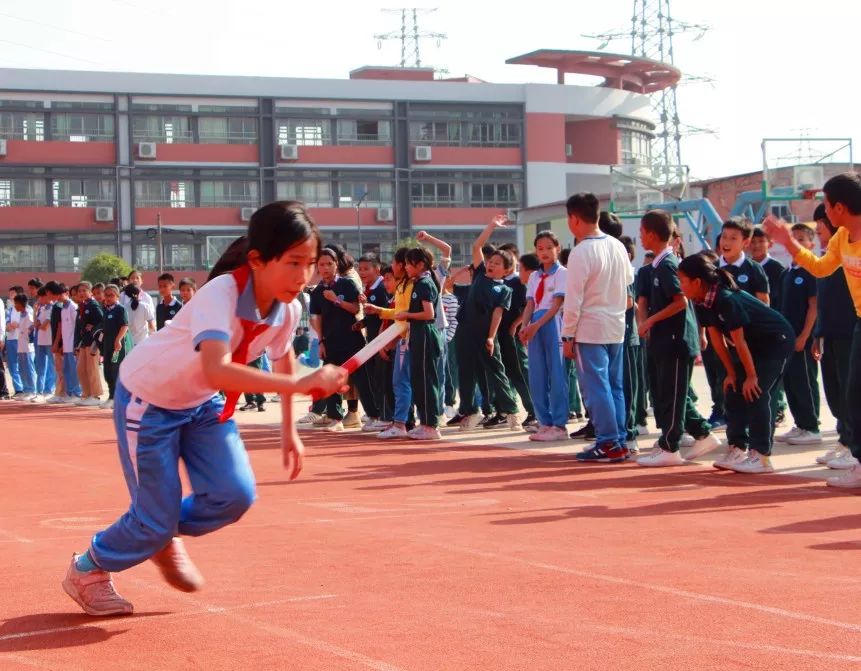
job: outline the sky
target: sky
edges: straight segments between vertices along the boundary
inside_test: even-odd
[[[42,0],[37,3],[0,0],[0,67],[302,77],[346,78],[350,70],[366,65],[397,65],[401,53],[397,42],[383,42],[380,49],[374,35],[399,29],[400,15],[383,12],[378,2],[333,0],[323,5],[279,1],[169,0]],[[705,35],[680,33],[674,38],[675,64],[687,75],[712,78],[711,83],[684,83],[678,90],[678,109],[683,124],[715,131],[711,134],[692,135],[683,141],[682,158],[696,179],[760,170],[762,164],[760,144],[763,137],[852,137],[861,152],[861,87],[858,82],[858,27],[861,23],[861,4],[850,0],[819,0],[815,3],[724,0],[718,3],[672,0],[674,19],[710,26]],[[542,48],[595,50],[601,43],[582,34],[629,31],[634,0],[571,1],[564,3],[536,0],[518,4],[438,0],[435,11],[421,16],[422,30],[447,34],[438,48],[434,39],[422,43],[422,64],[447,69],[450,76],[470,74],[488,81],[504,83],[555,82],[555,72],[535,67],[505,65],[506,59]],[[629,53],[629,39],[608,45],[606,52]]]

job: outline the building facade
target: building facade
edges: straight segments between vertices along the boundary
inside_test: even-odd
[[[0,274],[77,274],[93,255],[106,250],[147,271],[162,267],[181,273],[210,267],[260,204],[281,198],[305,201],[328,241],[341,242],[352,254],[376,250],[388,256],[398,241],[424,228],[452,243],[456,260],[465,260],[476,233],[494,214],[563,199],[573,190],[600,190],[613,164],[650,161],[643,152],[652,127],[644,77],[605,79],[603,85],[491,84],[473,79],[435,80],[431,69],[361,68],[344,80],[204,76],[0,69]],[[566,72],[578,72],[578,61],[559,66]],[[614,65],[622,73],[631,60]],[[161,224],[161,256],[156,245]]]

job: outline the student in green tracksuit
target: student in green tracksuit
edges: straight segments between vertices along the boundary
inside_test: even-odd
[[[422,425],[409,431],[407,436],[415,440],[433,440],[442,438],[438,428],[443,383],[437,363],[443,352],[442,333],[435,323],[435,308],[439,295],[439,288],[432,273],[433,257],[429,251],[422,246],[408,249],[405,259],[405,269],[408,276],[414,281],[408,309],[395,315],[396,320],[409,321],[410,378],[414,402]]]

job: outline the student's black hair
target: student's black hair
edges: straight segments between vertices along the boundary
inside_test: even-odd
[[[622,238],[623,230],[623,225],[620,218],[616,214],[602,210],[599,215],[598,222],[599,227],[602,232],[611,237],[618,239]]]
[[[16,305],[20,305],[25,306],[28,304],[28,300],[27,296],[21,293],[19,293],[14,296],[13,301]]]
[[[353,257],[348,254],[343,246],[336,243],[327,243],[324,247],[324,249],[330,249],[336,253],[337,271],[339,275],[344,275],[354,268],[355,263]]]
[[[655,209],[645,213],[641,219],[641,225],[643,229],[656,235],[661,242],[669,242],[671,238],[675,226],[671,216],[667,211],[660,209]]]
[[[655,253],[650,250],[646,250],[644,254],[644,258],[650,258],[654,259],[655,257]]]
[[[112,283],[108,283],[105,287],[105,293],[112,292],[116,293],[119,297],[121,290],[117,284]]]
[[[591,193],[582,192],[573,195],[566,201],[566,210],[568,215],[574,215],[585,222],[592,223],[596,223],[599,219],[600,205],[598,200],[595,195]]]
[[[533,253],[529,253],[521,256],[519,260],[521,266],[526,269],[532,271],[537,271],[541,266],[540,260],[538,259],[537,255]]]
[[[636,247],[634,241],[628,236],[621,236],[617,239],[623,244],[630,259],[632,260],[636,252]]]
[[[141,271],[136,269],[132,269],[128,274],[125,279],[130,282],[131,281],[131,277],[136,274],[141,276],[142,279],[143,275]]]
[[[140,290],[136,285],[130,284],[122,289],[122,293],[123,293],[131,299],[130,306],[132,310],[137,310],[139,304],[139,300]]]
[[[723,222],[721,232],[728,229],[731,230],[737,230],[742,233],[742,235],[745,240],[749,240],[753,236],[754,226],[752,221],[745,217],[741,216],[733,216]]]
[[[807,236],[810,241],[815,241],[815,231],[811,227],[804,223],[794,223],[791,228],[792,231],[801,231]]]
[[[814,221],[823,223],[833,236],[837,231],[837,227],[831,222],[826,213],[824,204],[820,202],[814,210],[813,219]]]
[[[481,251],[483,257],[487,258],[497,250],[496,246],[490,243],[487,243],[482,246]]]
[[[842,173],[828,179],[822,189],[825,197],[832,207],[838,204],[843,204],[851,215],[861,215],[861,177],[858,173],[852,172]]]
[[[719,267],[719,263],[702,252],[685,257],[679,264],[678,271],[691,279],[699,279],[709,287],[717,286],[733,291],[738,291],[739,289],[733,277],[729,271]]]
[[[389,274],[393,274],[393,271],[392,266],[387,264],[380,267],[380,274],[382,275]]]
[[[175,279],[173,275],[169,273],[164,273],[160,275],[159,275],[157,279],[158,282],[165,281],[167,281],[173,284],[175,283]]]
[[[762,228],[763,227],[759,225],[754,227],[751,238],[757,238],[761,237],[767,239],[769,242],[771,239],[767,232]]]
[[[495,256],[501,257],[505,269],[509,270],[513,269],[514,265],[514,257],[509,251],[501,249],[496,249],[488,258]]]
[[[114,277],[109,280],[109,283],[118,286],[122,285],[123,279],[119,277]]]
[[[81,287],[83,287],[87,289],[87,290],[92,291],[92,285],[93,284],[88,281],[80,281],[76,286],[79,291]]]
[[[432,271],[433,267],[434,259],[433,253],[425,247],[421,246],[417,246],[409,249],[406,253],[405,258],[405,262],[414,265],[420,263],[424,263],[427,271]],[[430,272],[430,276],[438,291],[440,292],[441,288],[434,272]]]
[[[381,262],[379,258],[376,254],[371,253],[367,253],[358,258],[358,263],[368,263],[377,268],[381,268]]]
[[[93,290],[99,289],[103,289],[105,288],[105,284],[101,282],[100,282],[93,284]]]
[[[37,291],[37,296],[46,296],[47,294],[47,289],[46,291],[44,284],[43,286],[38,288]]]
[[[395,252],[393,256],[393,263],[397,262],[403,266],[406,264],[406,255],[409,250],[407,247],[400,247]],[[405,286],[409,282],[409,278],[404,270],[403,276],[398,281],[398,286]]]
[[[42,280],[38,277],[34,277],[28,281],[27,286],[35,288],[37,290],[43,286]]]
[[[215,264],[209,274],[207,281],[223,274],[230,273],[246,263],[249,251],[253,250],[257,252],[264,263],[281,257],[288,249],[311,238],[316,241],[318,254],[321,246],[320,235],[316,225],[301,203],[294,201],[277,201],[263,206],[254,212],[249,223],[247,234],[234,241],[225,251]]]
[[[498,248],[499,250],[506,251],[510,253],[514,259],[518,258],[520,255],[519,250],[516,244],[512,242],[502,244]]]
[[[561,265],[567,267],[568,259],[573,248],[567,247],[562,249],[559,256],[559,261]]]
[[[718,253],[714,250],[710,249],[704,249],[697,253],[713,263],[719,266],[719,261],[720,257]]]
[[[49,293],[55,295],[60,295],[63,291],[63,286],[55,281],[51,280],[44,285],[45,290]]]
[[[14,285],[10,287],[9,286],[9,291],[13,291],[17,294],[23,294],[24,290],[22,286],[18,285]]]
[[[185,277],[180,280],[179,284],[179,288],[182,288],[184,286],[189,286],[193,288],[191,289],[197,290],[197,285],[196,280],[190,277]]]
[[[542,239],[549,239],[557,248],[561,247],[558,237],[551,231],[548,230],[539,232],[535,237],[533,242],[534,246],[537,246],[538,241]]]

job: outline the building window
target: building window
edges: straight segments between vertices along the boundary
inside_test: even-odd
[[[259,195],[257,182],[241,181],[201,181],[200,186],[200,206],[205,207],[234,207],[259,206]]]
[[[142,245],[137,245],[135,251],[135,268],[142,270],[158,270],[158,256],[155,244],[144,244]]]
[[[114,119],[112,115],[77,113],[51,114],[51,127],[52,139],[56,140],[76,142],[105,141],[114,141]]]
[[[427,122],[410,122],[409,126],[410,134],[410,138],[414,143],[423,144],[448,145],[456,146],[461,144],[461,132],[460,123],[456,121],[439,121],[433,122],[429,121]]]
[[[0,266],[5,271],[44,271],[47,266],[47,245],[0,245]]]
[[[135,181],[135,206],[140,207],[164,207],[177,208],[194,207],[194,182],[181,180],[157,181]]]
[[[47,206],[46,198],[45,181],[40,179],[0,179],[0,207],[29,206]]]
[[[332,144],[331,127],[331,121],[327,119],[289,119],[278,121],[278,128],[277,135],[279,144],[307,146],[320,146]]]
[[[651,143],[652,137],[649,133],[627,128],[620,129],[621,157],[622,164],[629,165],[651,165]]]
[[[52,204],[56,207],[82,207],[113,206],[115,201],[114,194],[114,183],[109,180],[82,180],[65,179],[52,181]]]
[[[276,195],[279,200],[296,200],[302,202],[309,207],[333,207],[331,181],[301,181],[299,182],[278,182],[276,186]]]
[[[165,246],[165,257],[164,266],[174,270],[192,270],[196,268],[195,259],[195,244],[170,244]]]
[[[141,116],[133,117],[133,139],[137,141],[154,142],[167,144],[180,143],[192,143],[193,139],[189,118],[184,116],[153,116]]]
[[[502,147],[521,146],[520,123],[506,122],[494,120],[495,121],[485,121],[469,122],[465,124],[466,143],[471,146]]]
[[[0,112],[0,138],[33,141],[45,141],[45,125],[44,114],[38,113],[14,112]]]
[[[256,144],[258,140],[257,119],[249,117],[199,117],[199,143],[224,144]]]
[[[379,144],[384,145],[391,144],[391,122],[387,120],[359,120],[337,119],[337,138],[338,144]]]
[[[239,236],[239,234],[230,236],[206,236],[205,259],[206,268],[212,268],[225,251]]]
[[[54,260],[56,272],[71,272],[82,269],[86,266],[93,257],[101,253],[116,254],[116,249],[115,245],[110,244],[85,244],[81,245],[67,244],[56,244],[54,247]],[[74,266],[74,256],[78,256],[78,265]]]
[[[478,183],[470,184],[470,205],[474,207],[518,207],[521,203],[521,188],[520,184],[510,183],[490,184]]]
[[[373,182],[343,181],[338,184],[338,207],[352,207],[364,196],[363,205],[367,207],[393,207],[393,184],[388,182]]]
[[[436,182],[432,183],[413,183],[411,194],[412,206],[417,207],[454,207],[463,205],[463,187],[462,183],[444,182]]]

